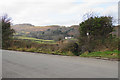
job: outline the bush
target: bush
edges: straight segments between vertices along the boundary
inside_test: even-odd
[[[81,37],[81,39],[79,39],[79,49],[81,53],[83,53],[87,51],[89,52],[100,51],[106,51],[107,50],[112,51],[116,49],[118,49],[118,44],[120,40],[120,39],[112,36],[107,37],[109,38],[99,39],[95,38],[97,39],[93,39],[91,36],[89,42],[87,37]]]
[[[66,52],[70,55],[72,54],[70,53],[71,51],[73,55],[78,55],[76,56],[80,55],[78,53],[78,47],[79,47],[76,41],[74,40],[64,40],[64,42],[60,44],[59,49],[60,47],[60,52]]]
[[[58,45],[56,44],[44,44],[36,43],[31,41],[21,40],[15,40],[11,41],[10,45],[11,44],[9,48],[6,49],[12,50],[25,51],[30,52],[34,52],[47,53],[51,54],[56,51],[58,50]]]

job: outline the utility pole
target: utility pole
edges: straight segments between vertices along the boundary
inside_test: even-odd
[[[118,36],[120,39],[120,0],[118,3]]]
[[[118,36],[120,39],[120,31],[119,33],[120,29],[120,0],[118,3]],[[119,80],[120,80],[120,69],[119,67],[118,69],[118,76]],[[120,50],[120,46],[118,46],[118,50]],[[118,58],[120,58],[120,54],[119,53]],[[118,66],[120,67],[120,62],[118,63],[119,65]],[[119,42],[118,44],[120,44]]]

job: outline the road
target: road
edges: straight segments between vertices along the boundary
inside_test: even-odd
[[[2,50],[0,48],[0,80],[2,76]]]
[[[43,54],[39,54],[28,52],[23,52],[13,51],[3,50],[2,53],[2,77],[5,78],[118,78],[118,62],[116,61],[111,61],[96,59],[88,58],[84,58],[72,56],[63,56],[53,55]]]

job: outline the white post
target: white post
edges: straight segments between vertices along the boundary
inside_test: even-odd
[[[87,33],[87,36],[89,36],[89,33]]]

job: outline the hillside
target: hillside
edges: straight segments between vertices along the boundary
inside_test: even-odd
[[[29,24],[16,24],[18,25],[13,25],[12,27],[16,32],[15,36],[23,36],[36,38],[41,39],[55,40],[56,41],[63,39],[66,37],[72,37],[77,38],[79,34],[78,27],[79,29],[79,25],[74,25],[70,27],[60,26],[56,25],[44,26],[36,26]]]
[[[29,24],[30,25],[26,24],[16,24],[18,25],[13,25],[12,28],[17,32],[25,31],[26,32],[31,32],[40,31],[44,31],[48,29],[54,29],[52,30],[59,28],[57,27],[61,27],[56,25],[48,26],[36,26]]]

